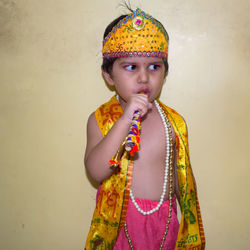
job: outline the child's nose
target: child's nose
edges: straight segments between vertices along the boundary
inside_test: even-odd
[[[138,74],[138,83],[147,83],[148,81],[148,76],[149,78],[148,73],[146,69],[141,69]]]

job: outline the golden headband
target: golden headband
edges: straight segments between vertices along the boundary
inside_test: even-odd
[[[168,58],[168,40],[169,40],[167,32],[161,24],[151,16],[147,14],[139,9],[135,9],[137,10],[128,15],[123,19],[119,21],[117,25],[115,25],[110,33],[106,37],[103,42],[103,47],[102,51],[103,55],[103,58],[124,57],[137,56],[142,56]]]

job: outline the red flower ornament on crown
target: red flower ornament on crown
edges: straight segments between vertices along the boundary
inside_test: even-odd
[[[134,28],[139,31],[139,30],[143,29],[143,28],[145,25],[144,19],[140,16],[135,17],[132,21],[133,25],[133,29]]]

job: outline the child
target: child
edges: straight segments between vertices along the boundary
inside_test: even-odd
[[[183,119],[178,113],[166,106],[158,100],[168,69],[167,57],[168,53],[168,35],[161,23],[139,9],[138,9],[130,14],[121,16],[112,22],[107,28],[104,35],[102,74],[107,83],[115,88],[117,94],[90,115],[87,127],[87,143],[85,155],[85,165],[90,176],[101,184],[98,190],[97,202],[86,244],[85,249],[137,249],[142,250],[153,249],[205,249],[205,241],[195,183],[189,159],[186,124]],[[122,143],[127,136],[135,111],[141,111],[141,127],[140,150],[132,155],[124,150]],[[108,164],[119,148],[120,166],[111,168]],[[180,226],[177,219],[176,198],[178,199],[181,207],[182,215]]]

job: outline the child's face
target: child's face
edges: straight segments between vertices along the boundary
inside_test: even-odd
[[[162,59],[155,57],[126,57],[122,58],[118,58],[114,63],[111,75],[105,72],[103,74],[106,80],[110,85],[114,86],[117,92],[122,99],[122,101],[127,102],[127,101],[131,95],[136,94],[143,92],[148,95],[149,101],[152,102],[156,98],[157,98],[161,91],[165,76],[165,67]]]

